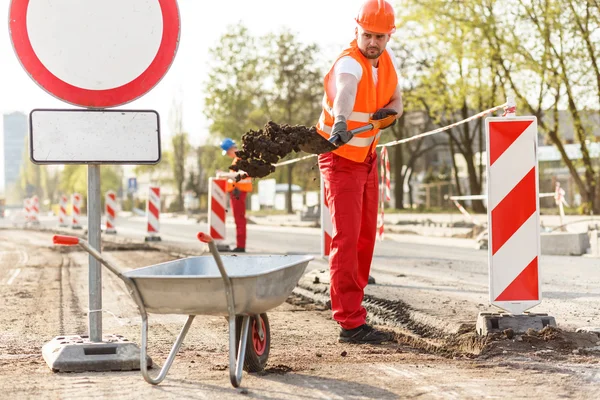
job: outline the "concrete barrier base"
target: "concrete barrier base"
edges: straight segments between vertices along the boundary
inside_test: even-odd
[[[578,233],[562,232],[555,232],[551,233],[542,233],[540,238],[541,242],[541,253],[544,255],[556,255],[579,256],[585,254],[590,246],[590,241],[587,232]]]
[[[88,336],[71,335],[73,336],[59,336],[44,345],[42,349],[43,358],[51,369],[55,372],[113,371],[140,370],[140,350],[138,346],[117,335],[105,335],[103,342],[97,343],[90,342]],[[152,366],[152,360],[148,357],[148,365]]]
[[[490,333],[501,333],[508,329],[512,330],[514,334],[523,334],[529,329],[533,329],[537,331],[541,330],[546,326],[551,326],[556,327],[556,323],[555,318],[546,314],[537,314],[531,313],[516,315],[505,313],[492,313],[480,312],[478,316],[476,324],[476,331],[478,335],[485,336]]]

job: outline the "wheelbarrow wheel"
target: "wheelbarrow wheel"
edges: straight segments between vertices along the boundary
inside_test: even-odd
[[[244,365],[244,370],[248,372],[260,372],[264,370],[266,366],[270,350],[270,327],[268,317],[266,313],[260,315],[262,321],[263,337],[261,341],[258,329],[258,322],[256,317],[251,317],[247,341]],[[236,341],[238,344],[241,337],[241,332],[243,317],[239,315],[236,319]],[[236,357],[238,350],[236,346]]]

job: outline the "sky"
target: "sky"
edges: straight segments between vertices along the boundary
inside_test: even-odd
[[[226,32],[228,24],[244,23],[253,35],[260,35],[286,27],[297,33],[301,41],[317,43],[328,52],[322,56],[332,59],[352,39],[355,24],[354,18],[363,0],[309,0],[293,1],[271,0],[230,0],[226,2],[194,0],[178,0],[181,18],[181,36],[176,58],[168,73],[154,89],[141,98],[122,107],[134,109],[147,108],[158,110],[163,122],[162,130],[166,133],[168,116],[174,97],[180,98],[183,105],[183,127],[189,134],[193,145],[203,144],[208,136],[208,122],[202,112],[204,94],[202,88],[208,74],[209,49],[217,45],[220,37]],[[74,107],[55,98],[36,85],[22,68],[14,53],[6,26],[0,35],[0,114],[18,110],[27,113],[34,108],[72,108]],[[0,0],[0,21],[8,21],[9,0]]]

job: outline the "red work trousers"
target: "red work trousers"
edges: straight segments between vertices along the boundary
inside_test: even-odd
[[[319,166],[324,181],[325,197],[332,219],[332,239],[329,260],[331,280],[330,286],[331,304],[334,319],[345,329],[354,329],[366,322],[366,311],[362,304],[364,289],[368,282],[376,236],[378,201],[378,187],[377,158],[374,152],[362,163],[352,161],[331,153],[327,153],[319,156]]]
[[[246,202],[247,192],[239,192],[239,196],[237,198],[231,191],[230,195],[231,205],[236,226],[236,247],[245,249],[246,245]]]

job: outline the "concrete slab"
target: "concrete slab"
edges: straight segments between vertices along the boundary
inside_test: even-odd
[[[541,253],[544,255],[555,255],[578,256],[585,254],[590,246],[590,241],[587,232],[576,233],[566,232],[555,232],[551,233],[541,233]]]
[[[485,336],[490,333],[500,333],[510,328],[516,334],[520,334],[524,333],[529,329],[540,330],[547,326],[551,326],[556,327],[556,323],[555,318],[546,314],[536,314],[532,313],[516,315],[501,313],[490,313],[482,312],[478,314],[476,326],[476,331],[478,335]]]
[[[44,345],[42,349],[43,358],[51,369],[55,372],[113,371],[140,370],[140,350],[138,346],[119,335],[104,335],[102,343],[92,343],[87,336],[71,335],[73,336],[59,336]],[[152,361],[148,357],[148,365],[152,366]]]

